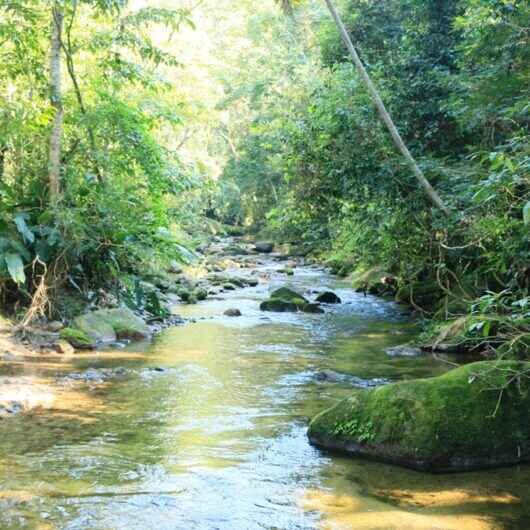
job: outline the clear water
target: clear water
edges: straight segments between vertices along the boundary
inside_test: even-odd
[[[0,529],[130,530],[345,529],[455,529],[530,528],[530,468],[525,466],[461,475],[429,475],[319,451],[308,444],[305,433],[310,417],[347,395],[353,383],[369,385],[374,378],[393,380],[436,375],[449,369],[448,364],[428,356],[414,359],[390,358],[383,349],[408,341],[414,331],[405,314],[394,304],[354,293],[344,284],[317,269],[299,268],[289,280],[274,271],[278,267],[269,262],[259,267],[260,286],[236,291],[217,299],[175,309],[185,317],[195,317],[197,322],[164,331],[151,343],[136,344],[120,350],[78,355],[72,358],[49,357],[36,364],[0,367],[0,374],[30,377],[59,391],[54,407],[0,422]],[[288,283],[305,292],[330,287],[343,297],[344,305],[329,308],[325,315],[260,313],[258,305],[271,289]],[[93,366],[107,374],[119,367],[126,368],[103,381],[69,378],[68,374],[83,374]],[[335,381],[319,381],[314,375],[326,369],[358,378]],[[221,315],[229,307],[239,308],[244,315],[238,319]]]

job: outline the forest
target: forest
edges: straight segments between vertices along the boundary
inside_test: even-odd
[[[530,5],[521,0],[0,0],[0,351],[0,482],[1,528],[152,528],[177,528],[526,528],[530,482],[523,478],[530,449]],[[221,488],[246,490],[234,514],[225,513],[218,498],[207,509],[189,490],[197,486],[214,500]],[[100,480],[93,475],[111,456],[128,454],[129,462]],[[255,460],[264,482],[276,482],[274,487],[257,486],[237,467]],[[297,479],[271,476],[277,466],[296,466]],[[126,495],[125,502],[138,519],[119,513],[117,495]],[[83,455],[95,461],[81,472],[73,463]],[[287,497],[260,513],[253,504]],[[344,476],[363,476],[372,469],[368,482],[350,483]],[[167,499],[154,520],[147,507]],[[203,469],[194,480],[175,468],[192,469]],[[65,456],[52,465],[54,449],[65,446]],[[350,508],[339,516],[334,508],[341,498]],[[179,380],[179,406],[168,398]],[[440,473],[414,482],[417,470]],[[277,461],[260,444],[260,436],[269,442]],[[371,511],[386,515],[382,523],[365,515]],[[385,470],[396,463],[401,469],[389,478]],[[419,492],[435,492],[430,506]],[[129,422],[137,424],[137,434],[126,431]],[[477,491],[487,500],[478,509]],[[512,464],[495,474],[487,469]],[[39,469],[39,485],[31,478]]]

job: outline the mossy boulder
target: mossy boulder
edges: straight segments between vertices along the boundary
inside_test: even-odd
[[[194,294],[195,298],[200,301],[206,300],[208,296],[208,291],[204,288],[200,287],[195,290],[193,294]]]
[[[301,294],[291,289],[286,287],[282,287],[272,292],[270,296],[271,299],[275,299],[299,303],[309,303],[309,301]]]
[[[424,309],[430,309],[434,308],[440,299],[441,295],[441,291],[436,282],[428,281],[417,281],[401,286],[397,291],[395,297],[397,302],[418,306]]]
[[[116,308],[114,309],[105,309],[96,311],[82,315],[74,319],[73,323],[73,327],[85,333],[94,343],[111,342],[117,339],[124,339],[141,340],[150,337],[150,329],[142,318],[134,314],[131,310],[124,308]]]
[[[415,469],[436,472],[463,471],[518,463],[530,460],[530,363],[513,361],[482,361],[460,367],[438,377],[395,383],[373,389],[354,391],[351,396],[315,417],[309,427],[308,435],[312,444],[321,447],[344,451],[355,455],[407,466]]]
[[[296,312],[298,311],[310,313],[323,313],[323,311],[318,304],[311,303],[301,294],[287,287],[283,287],[271,293],[270,299],[261,303],[260,309],[264,311],[281,312]]]
[[[72,346],[77,349],[93,349],[95,346],[95,341],[90,338],[84,331],[68,327],[60,330],[59,335],[61,339],[67,342]]]

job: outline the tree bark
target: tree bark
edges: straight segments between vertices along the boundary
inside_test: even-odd
[[[425,176],[405,144],[391,117],[386,109],[378,91],[361,61],[341,19],[331,0],[325,0],[328,8],[338,28],[342,38],[380,115],[381,118],[387,127],[396,146],[405,158],[412,170],[414,175],[431,201],[447,215],[449,215],[450,211]]]
[[[50,98],[51,104],[55,111],[49,145],[49,159],[48,168],[49,190],[50,199],[53,204],[58,200],[60,193],[61,151],[64,113],[62,103],[61,78],[61,38],[64,15],[62,8],[59,2],[55,2],[52,8],[51,37],[50,44]]]
[[[5,162],[6,156],[8,149],[5,145],[0,145],[0,183],[3,179],[5,168]]]

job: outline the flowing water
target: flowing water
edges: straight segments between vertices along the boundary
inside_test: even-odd
[[[238,290],[195,305],[175,308],[181,314],[196,321],[164,331],[151,342],[131,345],[125,349],[81,355],[65,360],[54,356],[32,364],[2,366],[0,375],[30,377],[46,386],[51,380],[60,391],[54,407],[0,422],[0,529],[136,530],[343,529],[457,529],[530,528],[530,467],[523,466],[485,472],[435,476],[324,452],[310,446],[305,436],[309,418],[348,394],[353,385],[364,386],[443,373],[450,365],[429,356],[418,358],[391,358],[384,349],[408,341],[415,331],[406,315],[395,304],[357,293],[319,268],[301,267],[291,279],[275,272],[279,265],[268,259],[254,272],[263,278],[258,287]],[[313,315],[259,312],[259,303],[271,289],[287,283],[304,292],[331,287],[345,303],[327,309],[326,315]],[[238,319],[223,316],[224,309],[238,307],[244,315]]]

